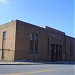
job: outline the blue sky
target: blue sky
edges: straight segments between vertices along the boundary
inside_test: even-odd
[[[74,0],[0,0],[0,25],[11,21],[12,20],[18,19],[26,22],[34,24],[40,26],[44,26],[46,25],[51,27],[62,31],[66,33],[66,35],[72,36],[75,37],[74,30],[74,25],[75,27],[74,22],[74,16],[75,18],[74,13]]]

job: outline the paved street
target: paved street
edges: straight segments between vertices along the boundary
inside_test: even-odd
[[[75,65],[71,64],[61,64],[63,65],[59,64],[31,64],[29,65],[0,65],[0,75],[75,75],[74,72],[75,68],[74,70],[75,66]]]

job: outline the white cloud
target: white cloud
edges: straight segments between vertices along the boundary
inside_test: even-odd
[[[0,0],[0,3],[7,4],[9,4],[9,0]]]

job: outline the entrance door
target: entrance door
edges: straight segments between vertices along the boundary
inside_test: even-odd
[[[59,45],[59,61],[62,61],[62,45]]]
[[[51,60],[52,62],[57,61],[61,61],[62,59],[62,45],[52,44],[51,45]]]
[[[55,61],[55,45],[53,44],[51,44],[51,60],[52,62]]]
[[[56,61],[59,61],[59,54],[58,45],[56,45],[56,52],[55,53],[56,57]]]

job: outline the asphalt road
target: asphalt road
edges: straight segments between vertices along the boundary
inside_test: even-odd
[[[74,73],[75,69],[75,65],[71,64],[72,65],[68,64],[69,65],[65,64],[35,64],[31,65],[0,65],[0,75],[75,75]]]

